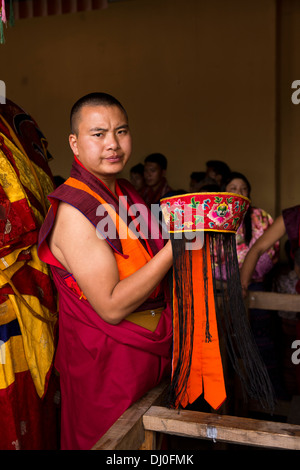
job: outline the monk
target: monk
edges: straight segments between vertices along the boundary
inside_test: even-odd
[[[172,317],[164,280],[172,264],[172,250],[169,240],[166,244],[158,234],[154,219],[138,194],[130,183],[117,177],[129,160],[132,147],[132,141],[127,114],[122,105],[113,96],[103,93],[92,93],[77,101],[71,110],[71,131],[69,141],[74,157],[70,177],[49,196],[51,207],[40,233],[39,244],[39,256],[50,265],[59,296],[59,339],[55,365],[60,374],[62,403],[61,448],[70,450],[90,449],[128,407],[161,381],[163,377],[170,374],[172,339]],[[143,214],[137,219],[132,208],[138,204]]]

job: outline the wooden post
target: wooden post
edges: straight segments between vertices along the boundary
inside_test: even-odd
[[[139,450],[155,450],[156,448],[156,432],[147,430],[145,430],[145,439],[142,445]]]

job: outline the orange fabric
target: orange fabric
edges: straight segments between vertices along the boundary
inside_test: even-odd
[[[215,306],[211,264],[208,235],[206,233],[206,243],[202,250],[193,250],[193,276],[194,290],[193,288],[195,316],[198,319],[195,322],[195,333],[192,367],[192,377],[198,378],[202,373],[203,381],[204,398],[214,409],[218,409],[226,399],[226,394],[222,364],[219,345],[218,331]],[[203,260],[204,250],[206,250],[208,284],[207,289],[207,297],[209,316],[209,330],[211,337],[210,342],[205,341],[206,315],[204,295]],[[196,393],[190,395],[192,399],[197,398]],[[197,335],[202,336],[202,340],[197,340]],[[196,331],[199,326],[199,333]]]
[[[192,268],[193,290],[192,294],[194,302],[194,333],[192,359],[186,392],[181,394],[178,398],[177,405],[181,404],[184,407],[193,402],[204,392],[204,398],[214,409],[218,409],[222,404],[226,398],[226,393],[223,374],[223,370],[219,346],[218,333],[214,297],[210,256],[208,238],[202,250],[192,250]],[[179,354],[178,329],[178,310],[176,296],[174,296],[174,303],[173,307],[174,315],[174,334],[173,371],[177,363]],[[211,341],[207,342],[205,337],[206,329],[206,322],[205,291],[203,271],[203,257],[205,253],[207,260],[208,287],[207,298],[209,313],[209,330],[211,337]],[[185,282],[188,278],[188,269],[185,274],[184,285],[185,297],[190,300],[185,300],[184,312],[190,326],[191,318],[191,295],[189,282]],[[184,351],[183,368],[187,365],[187,351]],[[190,256],[186,251],[185,256]],[[189,344],[189,338],[187,338],[187,344]],[[191,328],[188,329],[190,335]]]
[[[151,255],[146,251],[141,243],[134,233],[130,231],[130,230],[126,224],[118,215],[114,210],[103,198],[93,191],[85,184],[71,177],[66,180],[65,184],[78,188],[90,194],[97,199],[100,203],[104,205],[111,218],[115,222],[118,232],[122,234],[121,242],[124,254],[126,252],[126,258],[117,253],[114,253],[118,267],[120,279],[121,280],[127,277],[142,267],[151,259]]]

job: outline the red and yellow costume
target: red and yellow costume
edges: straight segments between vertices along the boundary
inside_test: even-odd
[[[54,187],[52,176],[48,165],[49,155],[47,149],[47,142],[36,123],[24,110],[8,100],[0,106],[0,250],[0,346],[0,414],[1,418],[0,437],[0,449],[5,450],[15,449],[32,450],[52,449],[56,448],[56,409],[53,399],[55,388],[55,382],[51,373],[55,347],[54,334],[57,308],[55,291],[48,266],[37,257],[37,246],[38,234],[48,208],[47,195]]]

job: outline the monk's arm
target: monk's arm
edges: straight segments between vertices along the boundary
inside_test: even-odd
[[[254,271],[259,258],[264,253],[274,245],[285,233],[285,229],[284,220],[281,214],[274,222],[254,244],[249,251],[246,256],[243,264],[241,270],[240,275],[242,287],[244,295],[245,295],[251,280]]]
[[[56,222],[50,242],[50,247],[54,255],[75,278],[81,289],[97,313],[108,323],[117,324],[145,301],[167,273],[172,265],[172,250],[170,242],[145,265],[127,278],[120,281],[116,260],[112,250],[106,241],[98,238],[95,227],[77,210],[66,204],[60,204]]]

